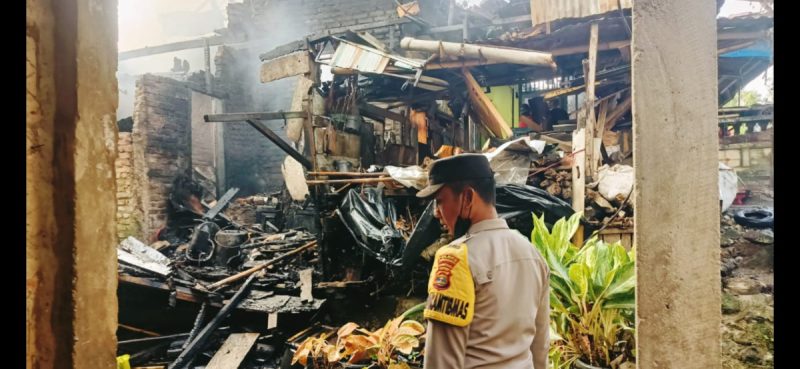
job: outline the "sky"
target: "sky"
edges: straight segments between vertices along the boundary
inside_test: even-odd
[[[118,51],[124,51],[202,37],[206,35],[212,35],[214,30],[226,27],[226,7],[229,0],[119,0],[118,11],[119,30]],[[202,49],[187,50],[120,61],[118,65],[119,103],[117,114],[119,120],[132,115],[134,100],[135,76],[146,73],[160,73],[167,72],[173,67],[173,57],[188,60],[191,72],[204,69],[204,54]],[[212,72],[214,69],[213,60],[217,47],[211,47]]]

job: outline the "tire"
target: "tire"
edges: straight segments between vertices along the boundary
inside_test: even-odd
[[[774,216],[772,208],[759,208],[755,209],[743,209],[736,212],[734,218],[737,223],[743,226],[753,228],[768,228],[773,226],[774,222]]]

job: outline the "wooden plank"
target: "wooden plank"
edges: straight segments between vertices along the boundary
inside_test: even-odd
[[[294,118],[301,118],[305,117],[307,113],[303,111],[290,111],[286,112],[274,112],[252,113],[234,113],[218,114],[204,115],[204,122],[241,122],[249,119],[264,120],[280,120]]]
[[[218,328],[222,321],[228,317],[233,309],[237,307],[248,294],[253,281],[257,277],[253,273],[241,286],[235,294],[225,304],[210,321],[197,335],[189,344],[184,347],[182,351],[170,366],[170,368],[183,368],[189,364],[202,349],[213,332]]]
[[[361,103],[363,104],[359,104],[359,110],[361,114],[371,119],[377,120],[381,122],[385,122],[385,119],[388,118],[400,122],[406,122],[406,117],[399,113],[395,112],[366,103]]]
[[[564,141],[551,137],[544,135],[542,135],[537,138],[550,144],[557,144],[560,149],[565,151],[567,152],[571,152],[572,150],[572,142]]]
[[[466,67],[461,70],[467,86],[468,93],[470,100],[470,105],[477,113],[483,126],[498,138],[505,139],[511,137],[513,133],[510,128],[494,105],[485,94],[482,88],[475,79],[472,74]]]
[[[597,60],[598,26],[596,22],[591,24],[590,35],[589,57],[588,62],[584,61],[584,67],[586,82],[586,93],[585,104],[587,112],[586,121],[586,156],[587,160],[586,167],[586,174],[595,179],[600,157],[599,152],[599,147],[595,147],[595,139],[597,136],[594,111],[595,89],[596,64]]]
[[[129,265],[142,270],[147,271],[160,276],[165,277],[171,273],[171,269],[167,266],[148,260],[143,260],[136,256],[122,249],[117,249],[117,257],[119,262]]]
[[[215,354],[205,367],[207,369],[237,369],[239,365],[255,343],[260,333],[237,333],[230,335],[222,346]]]
[[[152,337],[156,337],[161,336],[161,334],[147,330],[127,325],[119,323],[118,326],[127,330],[143,334]]]
[[[312,291],[313,287],[312,277],[313,273],[313,268],[310,268],[299,271],[300,285],[301,291],[300,296],[301,300],[306,301],[312,301],[313,299]]]
[[[608,112],[608,107],[609,99],[604,99],[600,104],[597,122],[596,127],[596,132],[598,132],[598,136],[602,136],[605,129],[606,120]]]
[[[302,164],[301,164],[291,156],[287,156],[284,160],[281,170],[288,191],[293,200],[298,201],[305,200],[306,196],[309,195],[309,188],[305,181],[305,177]]]
[[[309,185],[339,184],[352,184],[361,183],[361,184],[368,183],[372,183],[387,182],[396,181],[390,177],[381,177],[379,178],[370,178],[348,179],[326,180],[308,180],[305,182]]]
[[[628,130],[623,130],[622,133],[622,150],[623,154],[627,155],[631,150],[631,138],[630,131]]]
[[[165,283],[158,282],[148,278],[138,277],[122,274],[118,274],[118,281],[125,283],[135,284],[141,286],[159,289],[168,292],[170,291],[169,286]],[[203,302],[204,298],[194,293],[190,289],[180,286],[176,286],[175,289],[177,294],[176,298],[180,300],[195,302]],[[219,304],[212,303],[212,306],[219,306]]]
[[[574,155],[573,155],[572,178],[572,208],[577,212],[583,212],[585,207],[585,151],[580,151],[585,149],[586,140],[585,139],[585,129],[581,128],[573,132],[572,146]],[[583,227],[580,226],[573,240],[576,245],[582,245],[583,241]]]
[[[589,52],[589,45],[580,45],[578,46],[564,47],[551,50],[550,53],[554,56],[560,56],[583,53]],[[628,54],[629,52],[630,40],[622,40],[618,41],[614,41],[608,42],[598,43],[598,51],[604,50],[623,49],[628,50]]]
[[[608,115],[606,119],[606,123],[607,127],[604,129],[609,130],[613,129],[617,122],[619,118],[623,115],[630,109],[632,101],[630,95],[621,103],[616,106]]]
[[[298,75],[307,74],[311,73],[311,62],[307,51],[298,51],[287,55],[263,62],[261,66],[260,77],[262,83],[266,83],[272,81]]]
[[[288,252],[258,265],[212,284],[207,287],[210,290],[218,288],[241,279],[250,275],[266,267],[291,256],[295,255],[308,249],[316,246],[317,242],[316,240],[308,243],[294,250]]]
[[[748,122],[771,121],[775,118],[772,114],[763,114],[756,116],[739,116],[727,118],[719,118],[719,124],[724,124],[737,123]]]
[[[304,111],[308,110],[309,92],[313,84],[313,81],[305,76],[298,77],[298,80],[294,92],[290,108],[291,111]],[[286,136],[293,142],[298,143],[302,135],[304,125],[307,115],[294,118],[287,119],[286,124]]]
[[[229,43],[231,40],[224,36],[213,36],[206,38],[201,38],[171,43],[120,52],[118,55],[118,60],[121,61],[129,59],[147,56],[171,52],[189,49],[201,48],[205,47],[207,42],[209,46],[214,46]]]
[[[358,32],[357,35],[373,47],[384,52],[388,53],[392,52],[386,46],[385,44],[368,32]]]

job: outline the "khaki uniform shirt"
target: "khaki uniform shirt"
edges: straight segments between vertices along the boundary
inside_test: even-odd
[[[475,287],[474,317],[470,324],[460,327],[430,319],[428,321],[424,365],[425,369],[501,369],[548,369],[547,356],[549,348],[549,270],[543,258],[530,241],[516,231],[510,229],[504,219],[491,219],[472,225],[465,236],[454,241],[467,244],[469,265]]]

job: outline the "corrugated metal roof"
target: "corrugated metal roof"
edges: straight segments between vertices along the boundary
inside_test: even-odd
[[[381,73],[388,63],[389,58],[376,53],[371,52],[350,44],[342,43],[336,50],[331,61],[331,66],[357,70],[365,72]]]
[[[547,22],[559,19],[572,18],[580,18],[619,9],[618,0],[530,0],[531,13],[533,25],[541,24]],[[620,0],[623,9],[632,7],[632,0]]]
[[[370,47],[353,43],[339,38],[333,37],[340,43],[331,59],[330,65],[334,67],[338,67],[357,70],[370,73],[382,73],[392,59],[395,66],[406,69],[422,68],[423,61],[392,55]]]

